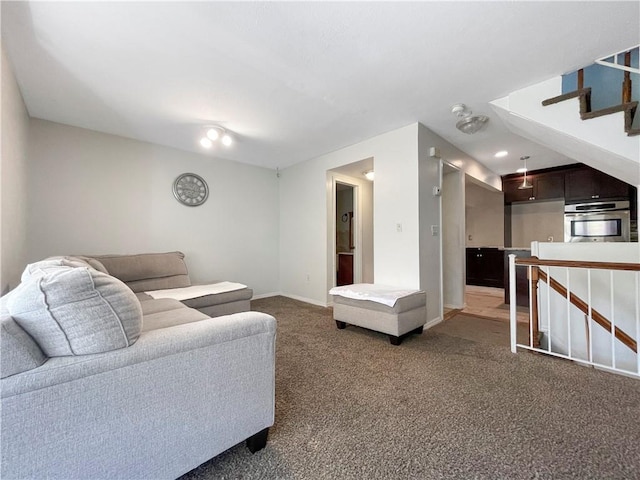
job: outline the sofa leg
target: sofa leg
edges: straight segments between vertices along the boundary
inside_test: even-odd
[[[424,329],[424,326],[422,326],[417,328],[410,333],[414,334],[422,334]]]
[[[397,346],[401,344],[403,338],[402,336],[398,337],[398,336],[389,335],[389,340],[391,344],[392,345]]]
[[[336,319],[336,324],[338,329],[345,329],[346,327],[346,322],[341,321],[337,320]]]
[[[247,447],[252,454],[262,449],[266,446],[268,435],[269,427],[249,437],[246,441]]]

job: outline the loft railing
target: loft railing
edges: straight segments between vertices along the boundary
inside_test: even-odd
[[[561,95],[547,99],[542,102],[543,107],[573,98],[579,98],[579,112],[582,120],[586,120],[623,111],[624,121],[624,130],[628,136],[640,135],[640,122],[636,117],[638,106],[638,88],[633,88],[632,83],[637,84],[640,71],[639,65],[640,47],[636,46],[626,50],[598,60],[592,65],[563,76],[563,86]],[[604,72],[613,70],[620,70],[619,74],[621,79],[619,94],[614,82],[619,76]],[[589,83],[593,88],[585,86],[585,72],[587,72],[590,79]],[[632,82],[632,76],[636,79]],[[592,97],[593,93],[597,97]]]
[[[638,352],[638,340],[640,336],[640,263],[583,262],[558,260],[541,260],[537,258],[518,258],[514,255],[509,255],[511,349],[514,354],[519,348],[563,358],[604,369],[640,378],[640,356]],[[516,268],[528,268],[530,310],[527,343],[518,343],[516,313]]]

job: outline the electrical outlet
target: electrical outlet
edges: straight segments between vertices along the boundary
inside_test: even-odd
[[[439,232],[439,230],[438,225],[431,225],[431,232],[432,236],[437,236]]]
[[[306,275],[306,282],[309,283],[310,281],[310,275],[308,272]]]
[[[399,233],[403,232],[402,231],[402,225],[401,223],[397,223],[396,226],[396,231]]]

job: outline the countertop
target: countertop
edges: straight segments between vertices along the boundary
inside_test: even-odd
[[[523,251],[528,251],[532,250],[528,247],[514,247],[492,246],[466,246],[466,248],[478,249],[481,248],[493,248],[504,251],[518,251],[525,250]]]

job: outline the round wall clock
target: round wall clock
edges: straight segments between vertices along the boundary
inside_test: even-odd
[[[184,173],[177,177],[173,185],[173,192],[176,199],[183,204],[189,206],[198,206],[204,203],[208,196],[208,188],[207,184],[203,178],[193,173]]]

